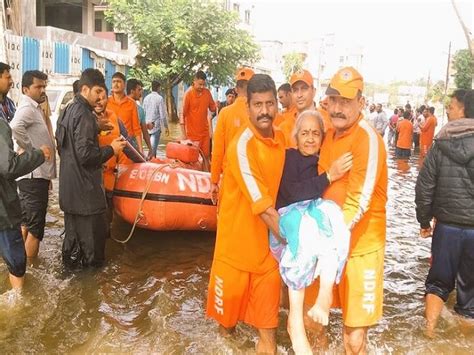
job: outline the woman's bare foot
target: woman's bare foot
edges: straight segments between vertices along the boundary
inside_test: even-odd
[[[308,316],[312,318],[316,322],[321,324],[324,326],[328,325],[329,312],[332,301],[332,293],[329,293],[329,295],[326,295],[320,292],[318,295],[315,305],[307,312]]]
[[[308,316],[312,318],[315,322],[319,323],[324,326],[328,325],[329,310],[326,311],[316,305],[315,304],[308,312]]]
[[[292,328],[290,319],[288,322],[287,330],[289,334],[292,343],[293,351],[297,354],[312,354],[312,350],[306,335],[305,331],[304,326],[300,329],[296,329]]]

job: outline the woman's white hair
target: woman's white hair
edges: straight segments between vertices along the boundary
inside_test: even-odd
[[[314,117],[318,123],[321,130],[322,136],[322,141],[324,138],[324,128],[323,119],[321,115],[318,111],[314,110],[305,110],[297,117],[294,129],[292,133],[293,138],[297,143],[297,140],[298,134],[301,128],[302,121],[307,117]]]

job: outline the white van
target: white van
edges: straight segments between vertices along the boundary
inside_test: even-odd
[[[72,100],[74,97],[72,86],[48,86],[46,89],[46,93],[48,97],[49,102],[51,111],[51,115],[50,117],[53,130],[53,134],[56,130],[56,123],[60,115],[66,106],[68,102]]]

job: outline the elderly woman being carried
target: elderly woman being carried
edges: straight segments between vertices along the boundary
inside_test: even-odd
[[[332,201],[321,199],[323,192],[331,182],[341,178],[352,166],[352,157],[350,153],[345,154],[335,161],[328,171],[318,175],[318,154],[324,135],[322,119],[317,111],[305,111],[297,118],[294,135],[297,143],[297,149],[287,149],[285,163],[276,205],[280,215],[279,224],[280,236],[270,235],[270,242],[272,253],[278,261],[281,275],[289,290],[290,309],[288,323],[288,330],[295,353],[308,353],[312,351],[307,338],[303,321],[303,304],[305,289],[319,277],[320,281],[319,293],[315,304],[308,312],[308,316],[322,325],[327,325],[329,311],[332,301],[332,293],[334,282],[339,282],[348,252],[350,235],[345,225],[341,209]]]

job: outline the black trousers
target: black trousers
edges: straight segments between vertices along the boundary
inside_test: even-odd
[[[22,211],[22,225],[26,227],[29,233],[30,233],[36,238],[41,241],[44,236],[45,222],[48,204],[50,180],[38,178],[25,178],[27,179],[22,179],[17,182]]]
[[[419,140],[420,138],[420,134],[418,133],[413,133],[413,144],[415,149],[419,149],[419,144],[420,144]]]
[[[105,242],[109,232],[109,224],[107,220],[105,212],[100,214],[85,216],[65,213],[64,217],[65,225],[65,236],[62,248],[62,258],[66,266],[73,267],[81,266],[86,267],[91,266],[98,267],[102,266],[105,260]]]
[[[444,224],[438,221],[433,234],[431,250],[432,256],[432,262],[427,279],[425,283],[427,293],[436,295],[445,301],[447,300],[450,293],[455,287],[457,292],[457,300],[453,310],[466,317],[474,318],[474,228],[456,226]]]

